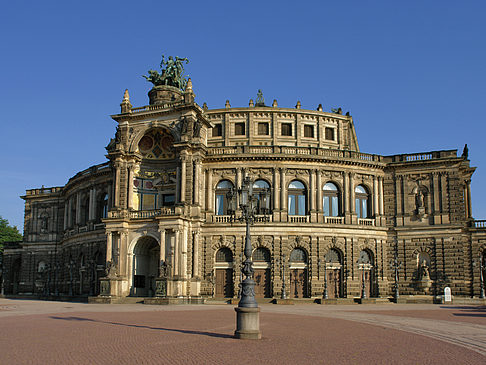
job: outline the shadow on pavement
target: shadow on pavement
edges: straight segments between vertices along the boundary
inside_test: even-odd
[[[486,306],[442,306],[439,308],[459,310],[459,313],[451,313],[455,316],[460,316],[481,317],[486,317]]]
[[[225,338],[234,338],[233,336],[225,334],[215,333],[202,331],[190,330],[176,329],[172,328],[154,327],[142,325],[128,324],[124,323],[104,321],[96,320],[88,318],[76,317],[66,317],[50,316],[51,319],[71,321],[81,321],[101,323],[127,327],[142,328],[154,330],[175,332],[187,334],[202,335],[210,337]]]

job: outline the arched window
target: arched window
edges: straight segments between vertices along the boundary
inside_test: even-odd
[[[253,254],[253,261],[256,262],[269,262],[271,261],[269,249],[262,247],[260,247],[256,249]]]
[[[108,214],[108,195],[109,194],[105,193],[102,198],[101,203],[101,218],[107,218]]]
[[[369,197],[370,199],[367,189],[362,185],[360,185],[355,188],[355,201],[356,213],[358,218],[366,218],[370,217],[370,210]]]
[[[253,184],[253,194],[257,200],[257,210],[258,214],[266,214],[270,213],[270,185],[264,180],[256,180]]]
[[[230,214],[233,210],[229,200],[230,200],[229,195],[233,190],[233,184],[227,180],[223,180],[218,183],[216,187],[215,202],[215,215],[226,215]]]
[[[341,255],[339,251],[335,249],[330,249],[325,256],[325,259],[326,263],[334,263],[341,264]]]
[[[336,185],[330,182],[329,182],[324,185],[323,190],[323,204],[324,216],[339,216],[339,191]]]
[[[288,187],[288,215],[299,215],[301,216],[306,215],[306,191],[305,187],[303,183],[297,180],[293,180]]]
[[[307,263],[307,255],[305,251],[301,248],[296,248],[294,249],[293,249],[290,255],[290,262],[299,263]]]
[[[233,262],[233,257],[232,253],[230,249],[226,247],[222,247],[224,248],[220,248],[216,253],[215,261],[218,262],[225,262],[230,263],[228,262]]]
[[[366,250],[360,251],[358,263],[361,265],[364,265],[365,267],[369,267],[373,265],[373,261],[371,253]]]

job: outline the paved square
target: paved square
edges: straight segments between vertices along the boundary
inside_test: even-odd
[[[278,364],[362,364],[486,364],[486,309],[479,307],[419,305],[320,306],[316,305],[299,305],[289,306],[261,305],[261,327],[263,339],[259,341],[234,340],[232,336],[235,326],[235,313],[231,305],[174,306],[120,305],[90,305],[84,304],[0,299],[0,364],[7,364]]]

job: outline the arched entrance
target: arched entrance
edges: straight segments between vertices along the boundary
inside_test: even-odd
[[[253,252],[254,269],[255,293],[255,298],[267,298],[271,297],[271,281],[270,258],[270,253],[268,249],[263,247],[259,247]]]
[[[358,267],[360,271],[360,280],[359,285],[360,293],[362,293],[363,285],[364,281],[364,288],[367,298],[374,296],[373,279],[373,256],[371,252],[367,250],[362,250],[360,254],[358,262]]]
[[[160,255],[160,247],[158,242],[152,237],[148,236],[144,236],[139,239],[134,248],[133,253],[133,275],[132,280],[131,295],[141,297],[150,297],[154,295],[155,289],[155,279],[158,275],[158,271]]]
[[[308,297],[308,273],[307,254],[304,249],[300,248],[295,248],[290,255],[290,298],[301,298]]]
[[[342,279],[342,255],[338,250],[334,249],[330,249],[325,256],[326,273],[327,281],[327,288],[328,298],[339,298],[343,296]]]
[[[216,253],[215,262],[215,297],[224,297],[228,298],[233,297],[234,293],[233,278],[233,257],[232,252],[228,247],[224,247],[219,249]]]

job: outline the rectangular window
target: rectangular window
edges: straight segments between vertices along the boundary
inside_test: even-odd
[[[281,135],[284,136],[292,136],[292,124],[288,123],[282,123],[281,126]]]
[[[245,133],[245,123],[241,123],[235,123],[235,135],[239,135],[239,136],[243,135],[244,137]]]
[[[161,196],[163,197],[162,198],[163,206],[171,206],[175,204],[175,195],[173,194],[165,194]]]
[[[265,122],[259,122],[258,125],[258,135],[269,135],[269,124]]]
[[[310,125],[304,125],[304,137],[309,138],[314,138],[314,126]]]
[[[334,129],[329,127],[326,127],[325,130],[325,139],[328,140],[335,140],[334,135]]]
[[[212,132],[212,137],[217,137],[222,136],[222,124],[217,124],[213,127]]]

